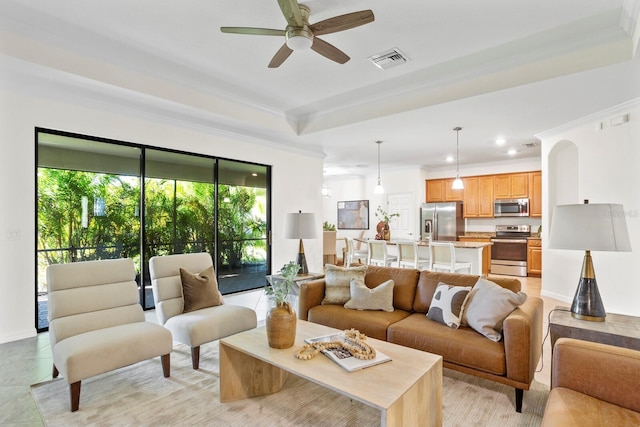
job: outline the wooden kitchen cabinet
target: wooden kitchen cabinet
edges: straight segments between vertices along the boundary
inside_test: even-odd
[[[491,246],[487,246],[483,248],[482,257],[482,275],[488,275],[490,271],[491,265]],[[484,242],[489,243],[491,238],[461,236],[457,239],[462,242]]]
[[[481,176],[465,178],[463,180],[465,185],[463,199],[464,218],[477,218],[482,217],[493,218],[493,208],[494,196],[493,198],[494,183],[492,174],[487,176]]]
[[[455,190],[451,189],[454,179],[437,179],[433,180],[426,180],[426,203],[436,202],[463,201],[463,190]]]
[[[527,275],[530,276],[541,277],[542,269],[542,247],[540,239],[527,239]]]
[[[529,175],[529,188],[530,192],[529,196],[530,202],[529,211],[531,217],[542,217],[542,176],[541,172],[530,172]]]
[[[504,199],[525,198],[529,197],[529,173],[516,173],[514,174],[502,174],[494,176],[494,193],[495,199]]]

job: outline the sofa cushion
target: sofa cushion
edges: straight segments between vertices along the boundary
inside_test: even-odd
[[[420,313],[428,313],[430,304],[436,289],[439,283],[444,283],[448,285],[465,287],[472,286],[477,282],[479,276],[475,275],[459,274],[440,272],[435,272],[425,270],[421,271],[417,285],[415,297],[413,304],[413,311]]]
[[[395,308],[406,311],[412,311],[413,303],[415,297],[416,287],[420,271],[416,269],[397,268],[391,267],[373,266],[369,266],[366,272],[365,283],[370,288],[385,281],[390,279],[394,281],[393,302]]]
[[[480,277],[470,293],[463,309],[463,324],[469,325],[470,327],[492,340],[498,342],[502,337],[502,333],[504,319],[516,308],[527,300],[527,295],[523,292],[515,293],[496,284]]]
[[[188,312],[198,310],[204,308],[216,306],[223,304],[223,299],[218,287],[213,267],[213,265],[200,273],[192,273],[181,268],[179,269],[182,284],[184,303],[184,307],[183,312]]]
[[[350,298],[350,282],[352,278],[360,279],[364,281],[365,274],[367,270],[367,265],[363,266],[347,268],[340,267],[329,264],[327,264],[325,274],[325,296],[321,303],[322,304],[335,304],[344,305]]]
[[[387,328],[392,324],[408,316],[408,312],[396,309],[392,312],[378,311],[365,311],[351,310],[338,305],[319,305],[311,308],[308,313],[308,321],[320,324],[342,330],[355,328],[369,337],[382,340],[386,340],[387,334]]]
[[[427,315],[428,319],[444,324],[456,330],[460,326],[463,306],[466,299],[472,288],[470,287],[453,286],[442,283],[440,283],[437,288],[429,308]]]
[[[453,329],[434,321],[429,320],[424,314],[415,313],[389,326],[387,333],[387,341],[397,344],[441,355],[444,361],[501,376],[506,374],[506,358],[503,342],[492,342],[469,327],[462,326],[458,329]]]
[[[393,301],[393,296],[394,280],[388,280],[370,289],[362,280],[352,278],[350,284],[350,300],[345,303],[344,307],[349,309],[364,310],[381,310],[391,312],[394,310]]]

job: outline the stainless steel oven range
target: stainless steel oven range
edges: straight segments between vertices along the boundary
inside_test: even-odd
[[[491,247],[491,274],[497,274],[519,276],[523,277],[527,276],[527,239],[530,235],[530,225],[496,225],[496,237],[491,239],[493,244]]]

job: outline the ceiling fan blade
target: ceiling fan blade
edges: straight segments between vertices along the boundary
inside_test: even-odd
[[[350,13],[338,16],[317,22],[310,26],[310,29],[314,35],[322,35],[342,31],[363,25],[374,21],[375,17],[371,10],[364,10],[362,11]]]
[[[221,27],[220,30],[224,33],[244,34],[251,35],[258,35],[281,36],[285,36],[286,32],[285,30],[271,29],[262,28],[240,27]]]
[[[291,54],[293,52],[285,43],[276,53],[269,64],[267,68],[276,68],[280,66]]]
[[[334,46],[314,36],[313,43],[311,49],[324,56],[338,63],[343,64],[349,61],[350,57],[340,50]]]
[[[301,27],[304,25],[304,21],[297,0],[278,0],[278,3],[283,14],[287,22],[291,26],[297,27]]]

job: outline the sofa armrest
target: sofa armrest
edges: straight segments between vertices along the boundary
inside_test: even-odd
[[[536,368],[540,359],[542,348],[543,324],[543,302],[541,298],[529,296],[526,301],[506,318],[503,324],[503,331],[506,361],[507,378],[529,385],[533,381]]]
[[[302,320],[308,320],[308,311],[313,307],[321,304],[322,300],[324,299],[325,289],[325,279],[317,279],[300,284],[299,288],[298,311],[298,318]]]
[[[568,338],[561,338],[556,341],[553,354],[551,388],[564,387],[585,394],[606,402],[629,409],[636,412],[640,412],[640,356],[640,351],[598,343]]]

